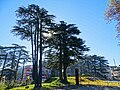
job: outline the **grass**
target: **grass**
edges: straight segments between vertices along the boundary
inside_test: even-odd
[[[80,80],[80,84],[83,85],[89,85],[104,86],[118,86],[116,87],[120,86],[120,82],[107,82],[104,80],[91,80],[87,77],[81,77]],[[45,81],[42,85],[42,86],[41,90],[52,90],[59,87],[67,85],[65,84],[60,82],[58,78],[59,77],[53,77],[55,78],[51,78]],[[75,77],[68,77],[69,86],[70,85],[75,85]],[[24,87],[17,87],[9,90],[25,90],[26,87],[27,86],[22,86]],[[26,90],[32,90],[34,87],[33,83],[32,85],[27,85],[30,87],[27,89]]]
[[[83,80],[79,83],[82,85],[89,85],[102,86],[107,86],[116,87],[120,86],[120,82],[110,82],[103,80],[93,80],[95,81],[91,80],[90,80],[86,77],[82,77],[81,80]]]
[[[41,90],[50,90],[56,88],[56,87],[65,86],[65,84],[61,83],[58,78],[59,77],[53,77],[55,78],[51,78],[45,81],[42,85],[42,86]],[[27,86],[21,86],[23,87],[18,87],[10,89],[11,90],[25,90],[26,87]],[[30,85],[27,85],[30,87],[27,89],[26,90],[32,90],[34,88],[34,84]],[[37,90],[37,89],[36,88],[36,90]]]
[[[6,86],[7,87],[4,83],[0,83],[0,90],[5,90]]]

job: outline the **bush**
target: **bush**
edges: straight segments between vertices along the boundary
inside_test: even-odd
[[[26,86],[27,84],[27,82],[25,81],[21,81],[23,82],[16,80],[17,81],[11,80],[13,81],[6,81],[5,83],[7,87],[6,89],[14,88],[15,87]]]
[[[0,83],[0,90],[5,90],[6,86],[5,83]]]
[[[13,81],[6,81],[5,83],[7,86],[6,90],[7,89],[8,89],[12,88],[16,86],[17,88],[17,82],[16,82],[12,80]]]

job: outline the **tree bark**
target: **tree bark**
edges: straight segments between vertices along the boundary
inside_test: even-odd
[[[68,56],[68,51],[66,46],[64,46],[64,51],[63,49],[64,53],[63,62],[64,71],[63,75],[64,73],[64,81],[67,82],[68,82],[67,79],[66,71],[68,64],[67,66]]]
[[[12,61],[11,66],[10,76],[8,77],[10,77],[9,79],[11,82],[12,78],[12,72],[14,68],[15,56],[16,48],[13,53]],[[14,76],[15,78],[15,74],[14,72]]]
[[[37,53],[37,41],[36,43],[37,39],[36,41],[37,37],[37,33],[35,29],[34,43],[35,49],[34,53],[35,51],[35,69],[33,70],[35,70],[34,74],[35,72],[34,76],[35,74],[35,87],[38,87],[38,66]]]
[[[59,39],[60,41],[60,45],[59,43],[60,47],[60,52],[59,65],[59,79],[62,81],[63,80],[62,75],[62,48],[61,37]]]
[[[30,27],[31,31],[31,41],[32,53],[32,62],[33,66],[32,69],[33,67],[32,72],[32,77],[35,82],[35,65],[34,52],[34,46],[33,35],[32,24],[30,24],[31,28]]]
[[[3,74],[3,73],[5,66],[7,58],[7,53],[5,56],[5,60],[3,66],[1,73],[0,81],[1,81]]]
[[[68,60],[68,54],[67,41],[66,43],[67,39],[67,38],[65,32],[64,33],[65,35],[63,35],[63,61],[64,73],[63,72],[64,76],[64,81],[67,82],[68,82],[67,79],[66,71],[68,64],[67,66]]]
[[[67,82],[68,82],[67,79],[67,74],[66,73],[67,67],[64,63],[64,72],[63,73],[64,77],[64,81]]]
[[[39,67],[39,86],[41,89],[42,85],[42,21],[40,21],[40,54]]]
[[[25,59],[23,63],[23,68],[21,78],[21,82],[23,79],[24,75],[24,71]]]
[[[38,60],[39,62],[38,57],[38,51],[39,45],[38,47],[39,43],[39,40],[38,42],[39,36],[39,19],[37,19],[36,30],[37,33],[36,36],[37,34],[36,39],[36,55],[37,65],[38,67]],[[39,80],[37,79],[38,80],[37,83],[37,87],[39,87]],[[38,72],[39,71],[38,68],[37,66],[37,70]],[[37,72],[37,73],[39,77],[39,73]]]
[[[22,50],[21,48],[19,55],[19,57],[17,63],[15,75],[15,81],[17,77],[17,70],[18,72],[19,63],[21,54],[21,50]]]

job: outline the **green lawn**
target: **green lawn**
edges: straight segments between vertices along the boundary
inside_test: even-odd
[[[92,81],[87,78],[89,77],[81,77],[81,79],[80,84],[85,85],[91,85],[104,86],[120,86],[120,82],[107,82],[103,80],[97,80],[93,81],[92,79]],[[53,78],[49,80],[48,80],[44,83],[42,85],[42,89],[40,90],[46,90],[47,88],[47,90],[56,88],[57,87],[64,86],[66,85],[58,81],[60,80],[57,78]],[[68,77],[69,86],[70,85],[75,85],[75,77]],[[25,90],[25,89],[26,86],[22,86],[24,87],[19,87],[11,89],[9,90]],[[28,85],[30,87],[27,89],[26,90],[32,90],[34,87],[34,85]]]
[[[63,86],[66,85],[60,82],[59,81],[58,77],[55,78],[51,78],[51,79],[46,81],[46,82],[42,84],[42,86],[41,90],[44,89],[42,90],[48,89],[46,90],[50,89],[53,89],[57,87]],[[26,86],[22,86],[24,87],[17,87],[9,90],[25,90],[26,88]],[[30,85],[27,85],[30,87],[26,90],[32,90],[34,88],[34,84]],[[36,90],[37,90],[37,89],[36,88]]]

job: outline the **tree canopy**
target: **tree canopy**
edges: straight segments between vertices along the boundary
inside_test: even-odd
[[[107,8],[105,12],[105,16],[106,20],[110,21],[114,20],[117,21],[117,25],[116,26],[118,34],[117,37],[120,37],[120,0],[112,0],[108,3]]]

